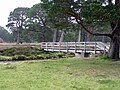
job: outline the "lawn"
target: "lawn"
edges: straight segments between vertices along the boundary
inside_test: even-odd
[[[16,64],[12,64],[0,65],[0,90],[120,90],[120,62],[104,61],[99,59],[95,60],[83,60],[71,58],[67,59],[63,59],[56,61],[51,61],[33,62],[20,62]]]

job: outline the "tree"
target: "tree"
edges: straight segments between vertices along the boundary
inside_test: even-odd
[[[51,23],[47,17],[45,12],[44,11],[41,7],[41,4],[39,3],[34,5],[32,6],[34,7],[31,7],[28,13],[29,19],[27,23],[28,23],[29,30],[31,33],[31,31],[35,32],[39,32],[40,41],[44,42],[45,41],[51,41],[51,37],[54,35],[49,36],[48,34],[52,34],[53,32],[52,28],[50,26]]]
[[[55,15],[59,16],[61,13],[67,15],[71,18],[74,18],[79,25],[82,26],[83,29],[90,34],[94,36],[106,36],[110,38],[111,39],[110,48],[108,56],[113,59],[117,60],[119,59],[120,37],[120,0],[87,0],[41,0],[43,5],[43,8],[46,8],[46,10],[49,14],[54,15]],[[111,28],[108,33],[108,31],[103,32],[103,31],[98,32],[94,30],[92,30],[92,31],[88,29],[88,26],[90,26],[94,27],[95,24],[100,22],[105,23],[112,27]],[[52,14],[53,13],[55,14]]]
[[[15,8],[14,11],[10,12],[10,14],[8,18],[8,24],[6,25],[12,32],[16,40],[15,40],[18,44],[20,41],[20,34],[22,31],[24,27],[25,29],[24,24],[24,23],[27,19],[27,13],[29,9],[30,8],[19,7],[17,8]]]
[[[10,33],[4,28],[0,26],[0,38],[3,39],[4,42],[13,42],[13,37],[11,33]]]

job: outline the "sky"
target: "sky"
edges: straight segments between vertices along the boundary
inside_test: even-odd
[[[35,4],[36,4],[40,2],[40,0],[0,0],[0,26],[5,27],[3,28],[7,28],[4,26],[6,26],[8,19],[8,17],[11,11],[13,11],[15,8],[20,7],[31,7]]]

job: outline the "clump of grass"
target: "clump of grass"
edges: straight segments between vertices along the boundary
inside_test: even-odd
[[[107,56],[109,55],[102,55],[96,58],[99,60],[104,61],[110,61],[111,59]]]
[[[14,65],[7,64],[5,67],[5,69],[15,69],[18,68]]]
[[[115,81],[108,79],[99,79],[97,82],[101,84],[114,84],[115,82]]]

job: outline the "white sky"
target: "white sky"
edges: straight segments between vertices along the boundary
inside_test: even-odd
[[[0,0],[0,26],[7,28],[4,26],[6,26],[8,18],[10,12],[14,10],[15,8],[20,7],[31,7],[35,4],[39,3],[41,1],[39,0]]]

